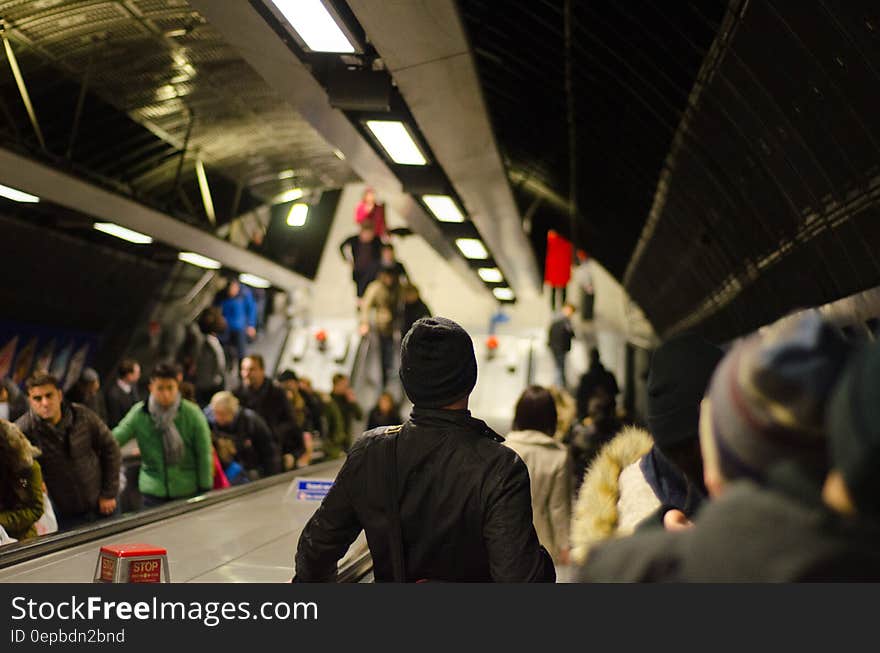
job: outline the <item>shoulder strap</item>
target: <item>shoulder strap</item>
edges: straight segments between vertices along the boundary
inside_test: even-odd
[[[395,582],[405,582],[406,578],[402,532],[398,491],[397,448],[398,440],[403,427],[397,426],[388,428],[384,434],[392,436],[386,448],[386,464],[388,471],[387,478],[387,504],[389,524],[389,545],[392,563],[393,577]]]

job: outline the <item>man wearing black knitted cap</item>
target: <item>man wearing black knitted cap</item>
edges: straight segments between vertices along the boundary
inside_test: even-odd
[[[442,581],[451,582],[554,582],[555,572],[549,553],[539,544],[533,525],[528,470],[520,458],[501,443],[503,439],[467,410],[468,400],[477,380],[477,365],[471,338],[458,324],[443,317],[419,319],[405,336],[401,348],[400,376],[405,392],[414,405],[410,418],[402,426],[382,427],[368,432],[354,444],[328,495],[302,531],[295,560],[297,582],[322,582],[335,580],[337,563],[362,529],[366,531],[374,566],[374,576],[378,582]]]

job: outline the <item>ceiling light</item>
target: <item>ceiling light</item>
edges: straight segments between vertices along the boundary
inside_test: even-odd
[[[369,120],[365,124],[377,139],[388,155],[395,163],[405,165],[426,165],[427,161],[406,126],[401,121]]]
[[[498,283],[503,282],[503,276],[501,272],[498,268],[478,268],[478,274],[482,280],[488,283]]]
[[[334,149],[333,153],[337,158],[341,160],[345,160],[345,156],[343,152],[338,149]]]
[[[271,287],[271,283],[268,281],[258,276],[247,273],[242,273],[238,276],[240,282],[249,286],[257,288],[267,288]]]
[[[422,199],[429,209],[440,222],[453,223],[461,223],[465,221],[465,218],[451,197],[444,195],[423,195]]]
[[[153,242],[153,237],[125,228],[114,223],[99,222],[93,225],[94,229],[99,231],[136,244],[148,244]]]
[[[502,287],[498,288],[494,288],[493,293],[496,298],[501,301],[510,301],[514,300],[514,294],[512,290],[508,287]]]
[[[164,35],[169,38],[173,38],[188,35],[189,30],[185,28],[180,28],[178,29],[173,29],[165,32]]]
[[[291,169],[287,169],[282,171],[278,173],[277,178],[280,180],[292,178],[295,176],[295,171]]]
[[[309,207],[307,204],[301,203],[296,203],[291,208],[287,218],[287,222],[288,226],[299,227],[304,226],[308,217]]]
[[[179,252],[178,259],[187,263],[200,267],[208,269],[219,269],[223,266],[220,262],[193,252]]]
[[[321,0],[271,0],[305,43],[308,48],[315,52],[348,53],[355,53],[355,47],[331,15]]]
[[[0,184],[0,196],[19,202],[30,203],[35,203],[39,202],[39,197],[4,185]]]
[[[469,259],[488,259],[488,253],[483,244],[479,239],[467,238],[458,238],[455,242],[462,254]]]
[[[304,191],[300,188],[294,188],[283,192],[274,197],[273,202],[274,204],[285,203],[297,200],[304,196]]]

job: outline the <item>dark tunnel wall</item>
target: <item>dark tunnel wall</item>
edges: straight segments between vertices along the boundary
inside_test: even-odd
[[[106,374],[115,364],[127,345],[130,333],[140,319],[144,319],[172,269],[173,261],[157,262],[98,245],[88,239],[78,238],[3,215],[0,219],[0,258],[4,265],[4,283],[0,285],[0,315],[3,319],[46,327],[94,334],[99,337],[97,356],[94,362],[99,371]]]
[[[872,1],[804,3],[769,1],[748,3],[744,15],[734,18],[732,34],[719,40],[721,59],[699,96],[699,104],[670,165],[665,203],[651,237],[630,263],[625,285],[661,335],[692,328],[721,341],[751,330],[799,307],[822,304],[880,284],[880,200],[880,117],[875,96],[880,85],[880,5]]]

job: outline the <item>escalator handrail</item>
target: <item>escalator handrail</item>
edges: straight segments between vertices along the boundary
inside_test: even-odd
[[[111,519],[98,522],[73,530],[26,540],[0,548],[0,569],[16,565],[59,551],[197,510],[236,499],[242,496],[291,481],[295,478],[321,472],[333,468],[339,461],[322,462],[241,485],[185,499],[170,502],[161,506]]]

